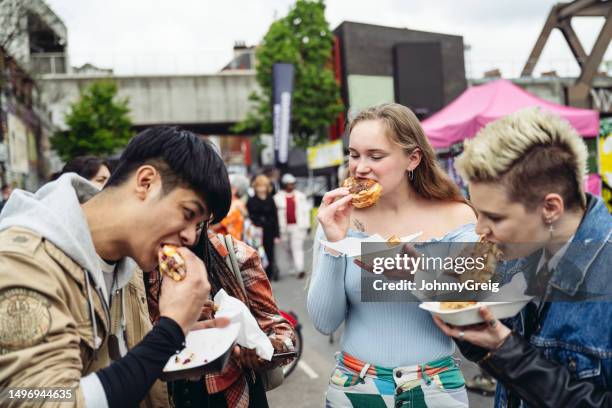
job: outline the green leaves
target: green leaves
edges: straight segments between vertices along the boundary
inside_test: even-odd
[[[612,133],[612,118],[604,118],[600,120],[600,135],[605,137]]]
[[[295,68],[294,91],[292,99],[291,120],[291,130],[294,137],[294,142],[298,147],[305,148],[316,144],[327,139],[327,129],[344,109],[340,96],[340,91],[331,67],[333,36],[324,15],[325,7],[323,0],[297,0],[287,16],[272,23],[256,53],[257,64],[256,77],[262,92],[252,94],[249,99],[254,102],[254,107],[244,120],[235,126],[233,130],[241,133],[248,131],[259,133],[272,133],[272,68],[275,63],[281,62],[294,64]]]
[[[82,92],[79,100],[71,106],[71,110],[66,116],[65,121],[69,128],[68,132],[58,132],[51,139],[52,146],[64,161],[68,161],[77,156],[83,155],[108,156],[125,146],[132,136],[131,124],[127,99],[116,100],[117,86],[113,81],[98,81],[92,83]]]

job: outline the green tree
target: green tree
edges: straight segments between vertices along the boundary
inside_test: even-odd
[[[78,101],[72,105],[70,110],[65,119],[69,131],[56,133],[51,139],[52,146],[65,162],[77,156],[86,155],[106,156],[114,153],[119,149],[125,146],[132,136],[131,124],[127,99],[116,100],[117,86],[113,81],[94,81],[82,92]]]
[[[291,130],[296,146],[304,148],[326,140],[328,128],[336,119],[338,114],[344,109],[340,96],[340,91],[331,66],[331,60],[333,44],[333,36],[324,15],[325,5],[323,0],[297,0],[287,16],[272,23],[256,53],[257,65],[255,75],[262,91],[251,94],[249,99],[256,104],[244,120],[235,126],[234,130],[241,133],[247,131],[259,133],[273,133],[272,114],[272,72],[273,64],[282,62],[294,64],[295,69],[294,88],[291,107]]]

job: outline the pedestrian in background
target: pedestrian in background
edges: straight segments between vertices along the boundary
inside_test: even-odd
[[[263,167],[262,172],[269,180],[271,184],[272,188],[271,195],[274,196],[280,189],[280,170],[272,165],[268,165]]]
[[[63,168],[61,174],[72,172],[88,180],[93,184],[100,189],[102,189],[110,177],[111,173],[111,165],[104,159],[93,156],[78,156],[67,163]]]
[[[248,215],[248,211],[242,197],[245,193],[248,186],[248,179],[245,177],[237,174],[233,174],[229,176],[232,192],[232,199],[230,209],[226,217],[219,223],[212,225],[211,228],[214,232],[224,235],[230,234],[234,238],[238,240],[243,240],[244,221]]]
[[[296,183],[296,179],[292,174],[286,173],[281,180],[284,188],[273,197],[278,211],[279,228],[281,236],[281,240],[285,247],[291,255],[296,275],[299,280],[305,276],[304,265],[304,244],[310,225],[310,209],[311,207],[305,194],[295,188]]]
[[[279,226],[277,208],[272,194],[272,185],[269,179],[264,175],[258,175],[253,182],[253,186],[255,195],[248,200],[247,205],[247,209],[251,220],[254,225],[261,228],[263,232],[263,244],[268,263],[266,270],[266,274],[270,280],[276,279],[275,268],[275,259],[274,248],[275,244],[280,242],[279,233]]]

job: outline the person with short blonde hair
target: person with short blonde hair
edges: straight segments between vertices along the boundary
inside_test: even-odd
[[[538,109],[526,109],[489,124],[467,143],[464,152],[456,162],[457,170],[468,180],[471,200],[479,213],[476,231],[503,251],[507,260],[515,260],[495,271],[503,283],[520,274],[524,275],[527,286],[526,294],[537,297],[522,310],[520,315],[504,324],[497,320],[488,307],[482,307],[480,313],[486,323],[470,327],[453,327],[434,317],[435,322],[446,334],[455,338],[463,354],[498,380],[496,407],[534,406],[543,407],[593,407],[612,406],[612,308],[609,302],[612,297],[612,277],[609,270],[612,260],[612,218],[601,199],[584,192],[583,185],[586,167],[587,152],[583,140],[563,119]]]
[[[464,152],[456,161],[456,168],[464,179],[473,182],[501,182],[509,189],[508,193],[516,200],[531,208],[546,192],[555,191],[563,197],[566,208],[585,208],[586,202],[584,183],[586,173],[588,153],[584,142],[568,122],[553,114],[542,111],[536,108],[529,108],[494,122],[483,129],[475,139],[466,142]]]
[[[255,189],[258,187],[265,187],[266,190],[268,194],[272,192],[273,190],[272,184],[270,180],[266,175],[262,174],[258,175],[257,175],[253,181],[253,188]]]
[[[270,179],[264,174],[257,175],[252,184],[255,192],[254,196],[249,198],[247,202],[247,209],[251,220],[253,224],[263,229],[263,244],[268,264],[266,268],[266,274],[271,281],[275,277],[275,244],[280,242],[280,234],[277,208],[272,195],[273,189]]]

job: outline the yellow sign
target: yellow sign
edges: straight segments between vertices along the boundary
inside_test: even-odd
[[[337,141],[330,142],[307,148],[307,157],[308,167],[311,169],[317,169],[342,165],[344,159],[343,152],[343,147],[342,140],[335,140]]]

